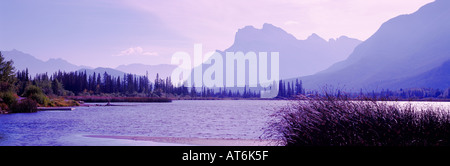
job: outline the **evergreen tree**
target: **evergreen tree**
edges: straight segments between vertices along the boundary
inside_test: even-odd
[[[287,88],[287,92],[286,97],[291,97],[292,96],[291,91],[291,87],[289,82],[288,81]]]
[[[191,92],[189,93],[191,93],[191,97],[196,97],[197,95],[196,89],[194,84],[191,88]]]
[[[279,82],[279,86],[278,97],[283,97],[283,92],[284,94],[283,89],[283,82],[281,79]]]
[[[122,93],[123,92],[122,89],[122,85],[120,79],[120,77],[121,76],[117,77],[116,84],[115,93]]]
[[[53,94],[58,95],[59,95],[59,96],[64,94],[64,89],[62,85],[58,80],[59,79],[53,79],[51,86],[52,88]]]
[[[101,92],[101,77],[99,72],[97,75],[97,78],[95,88],[95,92],[96,94],[100,94]]]
[[[6,62],[1,52],[0,53],[0,91],[2,92],[12,90],[12,88],[14,84],[16,81],[15,73],[15,69],[13,65],[13,60],[7,61]]]

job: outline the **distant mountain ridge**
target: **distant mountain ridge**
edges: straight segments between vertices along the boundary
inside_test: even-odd
[[[2,51],[2,53],[5,57],[6,60],[13,60],[16,71],[24,70],[28,68],[29,74],[33,77],[37,74],[47,73],[52,74],[59,71],[64,71],[68,72],[75,71],[82,72],[86,71],[87,74],[90,75],[94,73],[98,74],[99,72],[102,76],[106,72],[115,77],[122,77],[126,73],[130,73],[142,76],[146,76],[148,70],[149,79],[151,80],[155,79],[157,73],[159,72],[160,78],[170,77],[171,72],[176,66],[167,64],[159,65],[150,65],[138,64],[122,65],[114,69],[112,68],[106,68],[102,67],[94,68],[86,66],[80,66],[72,64],[60,58],[56,59],[49,59],[48,61],[44,61],[40,60],[29,54],[14,49],[10,51]]]
[[[233,45],[222,52],[223,57],[226,52],[239,52],[237,51],[247,52],[251,51],[258,52],[280,52],[280,78],[289,78],[313,74],[324,69],[334,63],[341,60],[345,59],[361,41],[343,36],[336,39],[325,40],[316,34],[313,34],[305,40],[299,40],[282,29],[271,24],[265,23],[261,29],[257,29],[252,26],[247,26],[237,31]],[[150,79],[154,79],[158,72],[160,78],[170,77],[172,72],[177,66],[168,64],[158,65],[131,64],[118,66],[116,69],[108,68],[98,68],[94,69],[90,67],[74,65],[62,59],[52,59],[45,62],[37,59],[30,55],[16,50],[11,51],[2,51],[8,59],[13,59],[18,70],[23,70],[27,67],[32,76],[38,73],[53,73],[59,70],[64,71],[87,71],[88,73],[99,73],[103,74],[105,71],[115,76],[123,75],[123,73],[130,73],[140,75],[147,75],[147,70]],[[205,68],[209,65],[204,64]]]
[[[402,15],[394,18],[383,24],[375,34],[355,48],[354,52],[345,60],[335,64],[329,68],[314,75],[300,78],[302,79],[305,87],[311,89],[318,89],[326,85],[343,86],[347,89],[351,89],[357,91],[361,89],[369,90],[395,88],[411,88],[415,87],[432,88],[448,88],[450,80],[448,67],[450,58],[450,1],[442,0],[438,0],[424,6],[414,13],[407,15]]]
[[[30,75],[34,77],[36,74],[47,73],[52,74],[57,71],[59,70],[66,71],[75,71],[84,68],[88,68],[89,70],[89,67],[83,66],[78,66],[70,63],[62,59],[49,59],[48,61],[44,61],[40,60],[29,54],[13,49],[14,50],[8,51],[2,51],[3,56],[4,54],[5,60],[13,60],[15,69],[18,70],[24,70],[28,68]]]
[[[265,23],[261,29],[257,29],[252,26],[247,26],[241,29],[236,33],[235,40],[232,46],[222,52],[222,56],[226,54],[223,52],[236,52],[241,51],[245,53],[251,51],[258,53],[259,52],[279,52],[280,56],[280,78],[284,79],[302,76],[311,75],[323,70],[337,62],[346,59],[357,45],[361,44],[361,41],[343,36],[336,39],[331,39],[327,41],[316,34],[313,34],[303,41],[296,38],[282,29],[271,24]]]
[[[227,85],[226,89],[234,91],[238,90],[245,91],[244,86],[253,88],[250,90],[262,90],[260,85],[268,82],[256,82],[250,83],[250,77],[261,80],[259,72],[266,72],[268,77],[274,77],[270,75],[271,71],[259,71],[259,53],[264,52],[268,54],[267,58],[268,70],[271,70],[271,54],[276,51],[279,56],[279,79],[296,78],[300,76],[310,75],[325,69],[335,63],[342,60],[346,59],[357,45],[361,44],[361,41],[344,36],[335,39],[331,39],[327,41],[316,34],[312,34],[306,40],[300,40],[296,38],[282,29],[266,22],[260,30],[252,26],[247,26],[238,30],[236,33],[234,43],[228,48],[222,51],[216,50],[218,57],[216,56],[205,61],[211,63],[201,63],[201,70],[199,66],[194,67],[187,79],[196,86],[203,86],[194,80],[196,71],[202,71],[203,78],[210,77],[216,79],[217,73],[211,74],[209,68],[217,68],[215,58],[220,58],[223,65],[222,76],[223,85],[219,84],[219,86]],[[256,55],[256,71],[250,69],[250,62],[246,62],[244,78],[236,75],[242,71],[237,71],[239,61],[232,65],[227,65],[227,59],[228,53],[234,54],[243,53],[245,57],[248,52],[254,52]],[[234,70],[234,86],[230,85],[227,74],[227,70]],[[244,85],[237,82],[245,78]],[[227,69],[231,66],[234,66],[234,69]],[[264,80],[270,79],[266,77]]]
[[[96,76],[98,74],[100,74],[102,78],[105,71],[107,74],[117,78],[118,77],[119,77],[123,78],[126,73],[115,69],[110,68],[106,68],[98,67],[99,68],[91,69],[87,69],[85,68],[77,70],[79,72],[86,72],[87,75],[93,75],[95,72]]]
[[[160,78],[163,78],[170,77],[172,73],[172,71],[178,66],[169,64],[151,65],[147,65],[135,63],[135,64],[124,65],[120,65],[114,69],[119,70],[127,73],[131,73],[144,76],[147,75],[147,71],[148,73],[148,77],[152,80],[156,78],[156,74],[158,73]]]

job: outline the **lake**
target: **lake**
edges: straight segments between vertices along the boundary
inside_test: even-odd
[[[155,145],[148,141],[136,141],[124,139],[109,139],[94,137],[87,137],[87,135],[102,136],[135,136],[181,138],[240,139],[259,139],[268,123],[270,116],[276,109],[286,105],[290,101],[278,100],[176,100],[171,103],[111,103],[124,106],[104,106],[78,107],[72,111],[43,111],[36,113],[21,113],[0,115],[0,145],[15,146],[25,146],[96,145]],[[412,102],[414,106],[429,107],[440,107],[450,110],[450,102]],[[398,102],[403,105],[409,102]],[[173,144],[156,144],[160,145],[175,145]]]
[[[72,111],[43,111],[36,113],[21,113],[0,115],[0,145],[24,146],[35,145],[39,146],[80,145],[145,145],[146,141],[111,140],[83,137],[87,135],[141,136],[158,137],[210,138],[254,139],[258,139],[263,134],[263,130],[275,108],[286,105],[288,101],[270,100],[176,100],[171,103],[111,103],[126,106],[108,106],[78,107]]]

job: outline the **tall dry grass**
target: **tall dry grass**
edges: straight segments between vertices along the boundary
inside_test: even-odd
[[[291,104],[280,109],[273,115],[273,119],[265,131],[264,137],[279,140],[281,145],[292,146],[450,146],[450,115],[448,109],[431,107],[419,108],[410,104],[404,105],[397,104],[392,102],[378,101],[368,98],[351,99],[344,96],[337,97],[332,95],[327,94],[323,96],[303,97],[292,101]]]

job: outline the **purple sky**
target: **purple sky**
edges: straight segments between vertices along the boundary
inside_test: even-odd
[[[116,67],[122,64],[140,63],[147,64],[157,64],[170,63],[171,55],[177,51],[184,51],[192,54],[194,43],[201,43],[205,52],[218,49],[223,50],[232,45],[234,36],[238,29],[248,25],[252,25],[259,29],[266,22],[282,28],[300,39],[304,39],[314,33],[326,39],[339,37],[343,35],[364,40],[371,36],[380,26],[384,22],[398,15],[411,13],[434,0],[244,0],[137,0],[15,0],[13,1],[0,1],[0,50],[6,50],[17,49],[35,56],[40,59],[45,60],[52,58],[62,58],[78,65],[85,65],[95,67]]]

